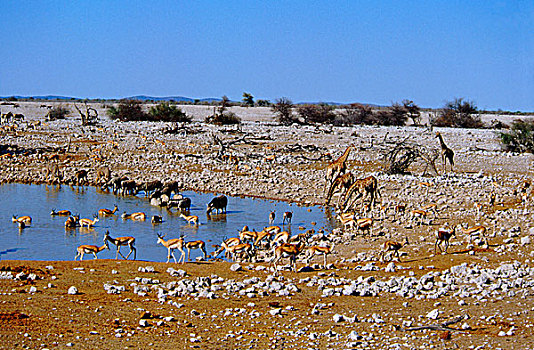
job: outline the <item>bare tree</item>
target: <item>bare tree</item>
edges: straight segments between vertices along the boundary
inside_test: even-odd
[[[86,103],[88,102],[84,102],[85,112],[81,112],[83,111],[78,107],[76,103],[73,104],[80,115],[82,120],[82,125],[93,125],[97,124],[98,120],[98,114],[97,110],[91,107]]]

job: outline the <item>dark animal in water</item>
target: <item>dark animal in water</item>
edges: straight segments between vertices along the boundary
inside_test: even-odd
[[[228,201],[227,197],[225,195],[221,195],[219,196],[214,198],[208,203],[207,208],[207,214],[210,214],[214,209],[218,214],[219,210],[222,212],[226,212],[226,209]]]

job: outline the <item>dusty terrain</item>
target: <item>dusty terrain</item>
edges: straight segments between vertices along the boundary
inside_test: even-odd
[[[53,162],[49,157],[56,154],[67,181],[79,169],[88,170],[91,182],[96,178],[95,168],[107,165],[116,173],[138,180],[178,180],[182,188],[280,199],[306,205],[324,203],[324,171],[329,161],[327,153],[336,159],[350,143],[356,146],[349,158],[349,169],[359,177],[374,175],[379,179],[383,212],[377,208],[372,233],[348,232],[340,228],[325,234],[337,245],[326,269],[315,264],[323,261],[316,257],[312,271],[291,272],[284,270],[275,278],[266,263],[241,264],[242,271],[232,271],[226,262],[189,263],[184,265],[106,260],[75,262],[0,261],[0,318],[1,348],[92,348],[102,345],[107,348],[356,348],[532,348],[534,323],[532,251],[532,201],[523,201],[518,193],[525,180],[532,179],[532,156],[502,153],[495,130],[471,130],[439,129],[446,143],[455,153],[455,171],[444,173],[438,160],[439,175],[423,176],[424,164],[413,164],[410,175],[383,175],[381,156],[395,141],[407,139],[425,148],[440,150],[435,134],[422,127],[288,127],[276,125],[267,109],[235,109],[245,122],[240,129],[201,124],[205,107],[188,106],[196,121],[175,133],[164,132],[173,126],[160,123],[120,123],[103,119],[97,127],[82,127],[76,118],[45,123],[38,103],[21,103],[16,112],[27,116],[14,130],[3,130],[0,182],[47,182],[44,169]],[[471,227],[479,223],[488,227],[488,247],[481,242],[469,247],[469,237],[458,230],[447,255],[434,255],[435,231],[446,223],[451,227],[464,223]],[[405,204],[408,211],[435,202],[438,210],[421,225],[393,214],[396,204]],[[407,236],[410,243],[402,249],[401,261],[378,261],[385,240],[403,241]],[[218,160],[214,134],[230,147],[226,153],[237,157],[237,164]],[[450,326],[452,330],[413,330],[412,327],[442,324],[459,316],[465,317]],[[168,267],[185,270],[185,274],[167,272]],[[78,289],[78,294],[67,294],[71,285]],[[496,203],[490,204],[490,193],[496,193]],[[150,265],[149,272],[138,271]]]

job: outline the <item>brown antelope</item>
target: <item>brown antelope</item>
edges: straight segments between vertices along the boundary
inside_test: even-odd
[[[417,218],[419,219],[419,225],[422,225],[424,218],[426,218],[428,216],[428,212],[424,210],[414,209],[416,210],[411,210],[411,214],[410,219],[412,221]]]
[[[406,210],[406,205],[401,203],[395,205],[394,210],[394,217],[395,221],[397,217],[397,214],[401,214],[404,215]]]
[[[126,212],[121,215],[122,219],[130,219],[134,221],[145,221],[146,219],[146,214],[142,212],[138,212],[130,214],[127,214]]]
[[[168,249],[167,263],[169,263],[171,255],[174,260],[176,264],[177,263],[181,260],[183,265],[185,262],[185,252],[183,249],[184,245],[184,241],[183,236],[179,238],[171,239],[170,239],[166,241],[163,239],[166,235],[161,235],[158,233],[158,237],[157,244],[161,243],[164,246]],[[177,249],[181,252],[181,256],[177,262],[173,252],[176,248]]]
[[[187,258],[189,262],[190,260],[190,251],[193,249],[199,249],[203,252],[204,258],[206,261],[207,259],[207,253],[205,247],[205,242],[201,240],[197,240],[195,241],[186,242],[185,244],[185,248],[187,249]]]
[[[104,238],[105,243],[109,250],[108,241],[115,245],[116,245],[117,249],[116,259],[119,259],[118,258],[119,253],[123,258],[127,260],[128,259],[132,252],[134,252],[134,256],[133,260],[136,260],[136,249],[134,245],[135,243],[135,238],[130,236],[121,237],[113,238],[110,236],[109,231],[106,231]],[[128,246],[131,250],[125,258],[124,256],[120,251],[121,246]]]
[[[239,238],[242,242],[249,241],[254,241],[256,240],[258,236],[258,232],[254,231],[256,230],[250,231],[249,231],[247,226],[246,225],[247,230],[245,230],[245,226],[242,231],[239,232]]]
[[[90,227],[94,226],[95,223],[99,221],[98,217],[95,213],[93,220],[85,218],[80,219],[79,222],[80,226],[83,227],[85,226]]]
[[[399,262],[401,262],[399,251],[400,249],[409,244],[408,237],[405,237],[405,242],[403,243],[398,242],[394,241],[387,241],[384,243],[383,250],[381,254],[380,260],[385,261],[384,256],[389,252],[393,252],[390,256],[390,260],[393,258],[392,255],[396,255]]]
[[[372,228],[374,220],[371,218],[362,218],[358,219],[351,219],[344,222],[344,227],[347,227],[353,230],[356,229],[364,231],[368,231],[371,236],[372,234]]]
[[[225,237],[222,242],[221,245],[214,245],[214,247],[218,249],[216,251],[212,253],[212,255],[215,259],[223,250],[226,250],[225,254],[226,258],[229,258],[229,253],[227,249],[224,246],[229,247],[240,244],[242,243],[238,237],[234,237],[228,238]]]
[[[70,216],[71,214],[72,213],[68,210],[61,210],[57,211],[54,209],[53,208],[50,214],[52,216]]]
[[[292,211],[286,211],[288,212],[284,212],[283,217],[283,224],[284,226],[286,219],[289,225],[290,224],[291,224],[293,213]]]
[[[95,259],[97,259],[97,253],[105,249],[109,249],[109,248],[105,243],[103,246],[99,247],[95,245],[80,245],[77,249],[77,254],[74,259],[75,261],[79,256],[81,261],[83,260],[84,254],[93,254]]]
[[[267,226],[269,227],[264,227],[263,231],[269,232],[271,235],[275,235],[279,233],[282,229],[278,226]]]
[[[286,231],[282,231],[275,235],[275,236],[273,239],[273,244],[277,245],[280,244],[284,244],[288,243],[290,236],[290,234]]]
[[[198,221],[199,220],[198,216],[187,216],[182,213],[181,215],[180,213],[180,217],[184,219],[190,224],[196,225],[195,226],[199,224]]]
[[[78,226],[79,216],[80,215],[76,215],[74,216],[70,216],[65,222],[65,228],[70,229],[74,228]]]
[[[309,262],[314,256],[319,255],[323,255],[324,260],[324,264],[323,267],[326,267],[327,263],[327,255],[331,254],[333,250],[335,245],[333,244],[329,247],[317,246],[313,246],[306,248],[307,251],[305,260],[308,265],[310,263]]]
[[[14,214],[12,217],[12,222],[15,223],[23,222],[27,225],[30,225],[32,222],[32,218],[29,216],[22,216],[17,218]]]
[[[275,216],[275,211],[271,211],[269,215],[269,225],[272,225],[274,222],[275,218],[276,214]]]
[[[290,267],[292,271],[296,271],[296,259],[299,254],[304,250],[305,245],[302,243],[297,244],[283,243],[283,244],[274,248],[274,255],[271,261],[272,264],[274,264],[275,272],[278,271],[276,264],[281,258],[285,257],[289,257],[290,261]]]
[[[421,210],[427,212],[432,212],[433,216],[436,217],[437,215],[437,204],[435,203],[431,203],[422,207]]]
[[[481,236],[483,237],[486,245],[489,246],[488,239],[487,241],[487,237],[485,234],[487,230],[484,226],[480,225],[469,228],[464,230],[464,229],[461,224],[456,227],[459,228],[464,235],[469,235],[469,243],[471,246],[473,238],[478,238]]]
[[[264,239],[269,238],[273,235],[272,234],[270,231],[264,229],[264,230],[261,231],[257,233],[256,238],[254,241],[254,246],[258,246]]]
[[[440,252],[444,252],[446,254],[449,246],[449,242],[451,237],[455,235],[455,229],[439,228],[437,232],[437,235],[435,245],[434,254],[436,254],[438,247],[440,250]],[[445,245],[445,249],[442,249],[440,245],[442,244],[443,242]]]
[[[104,217],[107,216],[111,216],[115,214],[118,210],[118,207],[115,203],[113,210],[108,209],[104,208],[99,210],[98,213],[99,215]]]
[[[232,245],[227,245],[224,241],[222,244],[222,248],[226,250],[225,255],[229,254],[232,256],[232,260],[236,261],[236,255],[241,254],[245,253],[249,261],[253,254],[253,249],[252,245],[248,243],[244,243]]]
[[[289,238],[288,243],[297,243],[299,242],[306,243],[311,236],[315,233],[315,230],[314,229],[310,229],[306,231],[306,232],[298,234]]]

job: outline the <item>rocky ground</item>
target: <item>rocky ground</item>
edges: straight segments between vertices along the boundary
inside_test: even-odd
[[[532,178],[532,156],[501,152],[496,130],[471,130],[439,129],[446,143],[455,153],[455,171],[444,173],[438,161],[439,174],[424,175],[424,164],[413,164],[410,175],[384,175],[382,157],[397,141],[406,140],[428,150],[440,148],[433,132],[421,127],[348,127],[278,126],[267,109],[235,108],[244,121],[241,128],[209,126],[200,121],[211,111],[206,107],[188,106],[188,112],[196,117],[194,122],[176,130],[164,123],[119,123],[104,119],[95,127],[82,127],[76,118],[44,123],[44,111],[35,103],[20,103],[18,110],[27,116],[14,130],[1,129],[0,182],[46,183],[45,169],[58,160],[67,181],[79,169],[88,170],[90,180],[95,181],[97,168],[108,165],[114,173],[138,180],[177,180],[184,189],[221,192],[231,195],[250,195],[306,204],[323,204],[324,171],[331,157],[337,158],[350,143],[356,146],[349,159],[349,169],[359,177],[376,175],[381,189],[382,212],[377,208],[372,233],[351,232],[339,228],[327,234],[337,247],[326,268],[313,264],[297,273],[282,271],[274,277],[267,263],[245,263],[238,266],[223,262],[190,263],[183,265],[105,260],[76,262],[0,261],[0,320],[3,348],[93,348],[97,346],[143,348],[330,348],[529,348],[534,339],[532,245],[532,203],[523,201],[517,192],[525,181]],[[486,225],[489,245],[477,241],[469,246],[469,237],[457,231],[447,255],[433,255],[436,229],[446,224]],[[438,210],[420,225],[392,212],[395,205],[405,204],[408,211],[435,202]],[[379,261],[380,252],[386,239],[402,242],[406,236],[410,243],[402,249],[401,261]],[[214,137],[222,141],[237,162],[221,160],[216,155],[221,148]],[[458,321],[446,327],[418,330],[413,327],[442,325],[450,320]],[[490,194],[496,194],[495,204],[490,204]]]

